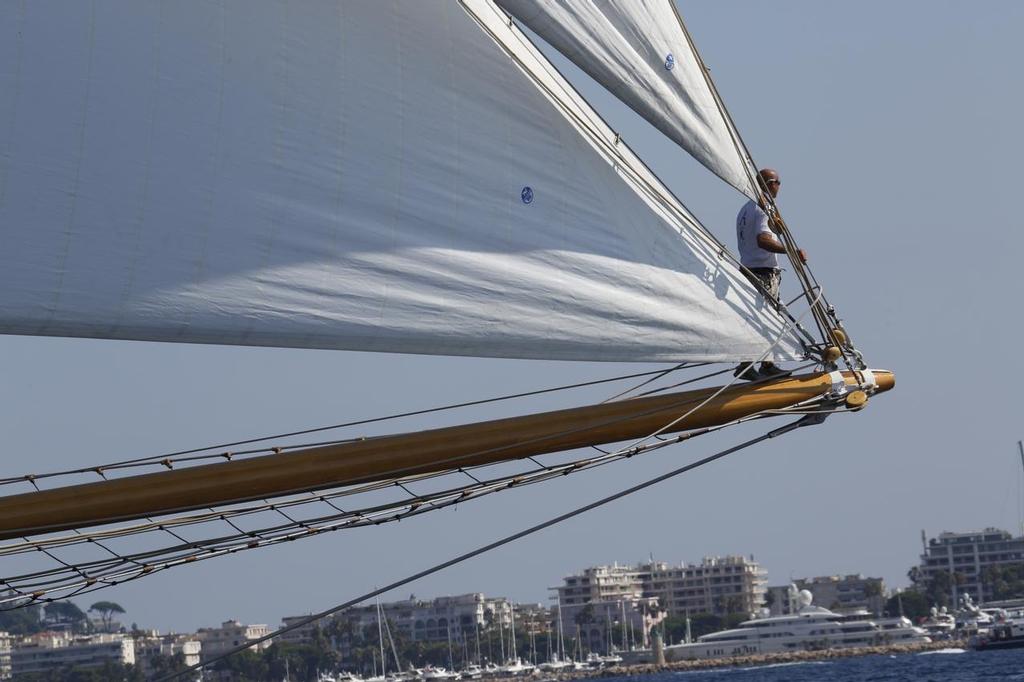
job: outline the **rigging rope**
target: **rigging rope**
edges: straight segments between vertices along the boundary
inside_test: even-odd
[[[843,328],[841,322],[835,314],[835,309],[824,297],[822,289],[809,266],[799,258],[797,243],[770,194],[763,191],[757,175],[757,169],[749,150],[734,123],[714,82],[709,75],[710,70],[699,53],[675,3],[670,2],[680,27],[691,51],[698,61],[702,74],[731,135],[736,152],[744,162],[743,166],[749,183],[758,195],[772,220],[778,227],[787,256],[793,268],[805,297],[814,312],[814,318],[823,339],[839,349],[848,368],[854,370],[867,367],[844,330],[847,342],[841,343],[834,330]],[[857,356],[858,363],[851,362],[849,355],[851,351]],[[818,303],[812,303],[812,294],[816,290]]]
[[[821,423],[824,418],[817,415],[808,415],[796,421],[701,459],[584,505],[535,525],[474,549],[328,609],[299,620],[259,638],[251,640],[222,654],[169,675],[160,678],[155,682],[166,682],[196,671],[286,633],[408,584],[563,522],[693,470],[763,441],[783,435],[798,428]]]
[[[157,521],[146,516],[147,523],[84,534],[75,529],[75,536],[29,540],[17,545],[0,546],[0,555],[42,551],[64,567],[0,579],[0,584],[6,587],[7,595],[0,595],[0,609],[20,607],[39,600],[54,601],[46,594],[69,591],[71,595],[94,591],[186,563],[310,536],[324,531],[383,523],[454,505],[471,498],[592,468],[619,458],[628,457],[760,416],[754,415],[711,429],[697,430],[672,439],[662,439],[660,435],[714,399],[739,379],[735,376],[730,382],[655,431],[612,453],[597,449],[603,457],[585,459],[488,481],[481,481],[453,463],[468,457],[503,450],[504,446],[447,458],[438,463],[452,464],[452,469],[446,472],[402,476],[403,470],[384,472],[392,477],[333,493],[309,493],[312,497],[243,506],[232,510],[217,510]],[[400,501],[374,507],[346,512],[332,503],[331,499],[369,491],[385,489],[396,485],[413,498],[414,502]],[[98,540],[137,535],[154,531],[168,532],[178,544],[146,552],[121,555]],[[475,484],[422,496],[412,492],[402,483],[427,480],[448,475],[454,471],[471,478]],[[220,520],[232,527],[233,534],[200,541],[188,541],[167,528],[207,523]],[[47,550],[91,542],[112,556],[104,560],[68,564]],[[289,523],[246,532],[228,519],[269,511],[284,517]],[[301,521],[289,517],[281,508],[324,501],[337,513]],[[749,364],[765,360],[789,329],[784,327],[759,358]],[[691,406],[697,399],[683,399],[675,407]],[[555,435],[571,434],[582,429],[567,429]],[[658,372],[663,376],[680,368],[676,367]],[[624,418],[606,420],[606,424],[614,424]],[[667,408],[662,407],[642,414],[652,414]],[[92,469],[104,479],[102,470]],[[531,440],[544,441],[551,435]]]
[[[374,525],[418,515],[513,487],[519,487],[590,469],[758,418],[762,415],[751,415],[729,423],[693,431],[651,444],[636,442],[600,457],[582,459],[554,465],[540,465],[537,470],[510,474],[494,479],[481,481],[461,469],[443,474],[415,477],[410,480],[464,474],[476,483],[418,495],[398,481],[383,481],[354,490],[343,490],[336,493],[248,506],[233,510],[198,514],[128,527],[33,541],[1,548],[0,555],[20,554],[93,543],[111,555],[107,559],[69,564],[54,556],[63,568],[9,577],[1,581],[8,589],[8,597],[0,600],[0,608],[16,608],[39,600],[54,601],[46,594],[71,591],[71,595],[92,591],[138,578],[151,573],[191,562],[306,537],[326,531]],[[219,521],[228,521],[236,533],[199,541],[188,541],[171,532],[180,544],[145,552],[122,556],[98,541],[159,531],[170,532],[170,528]],[[347,512],[331,503],[329,499],[355,494],[371,488],[382,489],[396,484],[412,498]],[[251,531],[243,531],[227,519],[258,514],[268,510],[281,513],[290,523]],[[339,513],[300,521],[282,513],[282,509],[318,501],[326,503]]]
[[[688,233],[702,238],[720,258],[730,262],[741,271],[746,269],[724,244],[692,214],[682,201],[674,195],[645,162],[641,159],[622,141],[621,137],[587,101],[555,65],[545,58],[534,42],[516,26],[511,15],[493,6],[493,11],[500,12],[519,43],[540,57],[541,66],[550,73],[556,74],[563,93],[562,97],[533,74],[530,68],[477,16],[464,3],[460,3],[466,11],[478,24],[505,52],[508,57],[517,63],[538,88],[551,96],[555,105],[569,118],[576,123],[580,131],[587,134],[590,140],[622,162],[615,167],[632,181],[638,189],[672,215],[691,228]],[[566,100],[576,99],[587,106],[587,110],[608,130],[612,137],[595,128],[594,123],[583,118],[566,104]],[[777,303],[780,316],[791,321],[795,319],[781,303],[758,285],[754,285],[761,293]],[[634,168],[633,163],[645,170],[658,185],[653,185]],[[814,339],[801,325],[797,324],[793,328],[813,343]],[[625,158],[619,145],[630,152],[630,158]],[[731,120],[726,117],[727,122],[731,127]],[[712,92],[717,96],[712,83]]]
[[[756,414],[717,427],[695,430],[668,440],[660,435],[710,402],[739,379],[735,376],[730,382],[655,431],[611,453],[595,448],[603,456],[547,467],[530,458],[540,469],[483,482],[454,463],[465,458],[498,451],[510,446],[502,446],[448,458],[438,462],[453,465],[448,471],[411,475],[401,469],[385,472],[390,478],[331,493],[309,492],[310,497],[272,502],[265,499],[261,505],[250,504],[235,509],[205,512],[157,521],[146,516],[147,523],[85,533],[75,529],[75,535],[35,540],[24,538],[21,544],[0,546],[0,555],[20,554],[35,551],[43,552],[63,567],[0,579],[8,594],[0,596],[0,608],[17,608],[40,600],[53,601],[49,593],[64,592],[68,596],[90,592],[183,564],[306,537],[326,531],[384,523],[455,505],[468,499],[593,468],[621,458],[626,458],[761,416]],[[121,555],[99,540],[140,535],[155,531],[167,532],[177,544],[145,552]],[[413,499],[346,512],[330,500],[363,492],[386,489],[397,486]],[[466,475],[474,484],[418,496],[403,484],[447,476],[455,472]],[[217,521],[226,522],[234,534],[189,542],[168,528],[203,524]],[[110,558],[71,564],[52,554],[51,549],[89,543],[110,554]],[[289,522],[246,532],[230,520],[267,511],[283,516]],[[282,509],[323,501],[337,513],[299,521],[286,514]],[[767,358],[789,330],[787,324],[752,365]],[[692,398],[679,401],[674,407],[690,406],[697,400]],[[678,366],[657,372],[660,377],[682,368]],[[614,424],[632,416],[605,420],[604,424]],[[571,434],[583,429],[566,429],[555,436]],[[652,414],[668,408],[662,407],[640,414]],[[105,479],[104,471],[90,469]],[[547,440],[550,435],[526,442]],[[38,489],[36,481],[30,477],[31,484]],[[820,402],[820,396],[809,403]]]
[[[96,473],[102,475],[102,471],[137,466],[147,466],[157,464],[167,467],[168,463],[227,458],[245,454],[268,453],[272,451],[339,443],[349,439],[296,444],[279,448],[268,447],[241,451],[224,452],[192,458],[183,456],[267,441],[394,420],[504,401],[593,386],[636,378],[653,376],[657,378],[686,367],[688,363],[682,363],[666,370],[662,369],[558,386],[423,409],[317,427],[196,448],[78,468],[37,474],[27,474],[14,477],[0,478],[0,486],[15,483],[29,482],[35,486],[35,482],[41,479],[75,474]],[[703,366],[708,363],[689,365],[695,367]]]
[[[653,444],[628,446],[601,457],[588,458],[552,465],[538,464],[537,470],[509,474],[488,480],[476,479],[460,468],[458,472],[470,478],[478,485],[466,485],[418,495],[397,481],[387,482],[387,486],[398,485],[410,498],[371,507],[346,511],[330,503],[328,495],[249,506],[236,510],[200,514],[130,527],[34,541],[27,544],[4,547],[0,555],[14,555],[44,551],[63,567],[8,577],[1,581],[7,588],[9,595],[0,601],[0,609],[16,608],[40,601],[55,601],[48,593],[69,592],[65,597],[93,591],[125,582],[178,565],[308,537],[322,532],[380,524],[419,515],[514,487],[518,488],[612,463],[757,418],[752,416],[731,423],[688,432]],[[181,544],[122,556],[98,541],[168,530],[169,528],[196,525],[307,505],[316,501],[325,502],[339,513],[299,521],[288,516],[289,523],[246,532],[232,523],[235,534],[196,541],[181,540]],[[48,550],[94,544],[112,555],[104,559],[67,564]],[[346,490],[333,494],[338,497],[354,494]]]

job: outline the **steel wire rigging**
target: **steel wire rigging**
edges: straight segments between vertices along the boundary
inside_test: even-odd
[[[811,414],[802,417],[798,420],[642,482],[507,536],[464,553],[320,612],[298,620],[259,638],[247,641],[243,644],[205,661],[160,678],[156,682],[167,682],[204,668],[273,638],[300,628],[383,594],[531,535],[598,508],[694,470],[766,440],[775,438],[805,426],[820,424],[827,415],[821,414]]]
[[[443,470],[420,473],[392,469],[382,480],[195,510],[186,513],[148,516],[127,524],[71,529],[70,533],[50,533],[0,544],[0,556],[6,559],[45,556],[50,562],[43,569],[32,567],[0,578],[0,610],[79,595],[194,562],[306,538],[326,532],[398,521],[503,491],[586,471],[751,420],[774,414],[820,412],[830,397],[824,395],[778,410],[763,411],[711,427],[691,430],[669,438],[662,434],[706,405],[737,381],[734,377],[730,382],[695,399],[679,399],[674,405],[671,418],[649,433],[611,451],[594,447],[588,456],[573,455],[568,461],[541,462],[533,456],[518,460],[525,465],[509,473],[508,462],[468,465],[464,461],[482,453],[477,451],[440,460]],[[617,400],[685,369],[696,369],[709,363],[682,364],[667,368],[418,411],[285,434],[303,434],[448,409],[630,379],[641,381],[607,400]],[[136,468],[157,466],[169,469],[213,458],[231,458],[243,453],[209,452],[210,448],[198,448],[162,456],[135,459],[65,472],[8,478],[1,483],[28,482],[38,491],[40,479],[88,472],[106,481],[109,473],[122,473]],[[712,378],[727,370],[712,369],[697,376],[646,390],[633,397],[646,396]],[[244,456],[268,452],[281,453],[286,447],[244,450]],[[785,328],[757,361],[768,355],[786,332]],[[249,445],[264,438],[234,442]],[[329,442],[356,442],[357,438]],[[83,549],[92,553],[82,559]],[[150,542],[139,548],[140,539]]]

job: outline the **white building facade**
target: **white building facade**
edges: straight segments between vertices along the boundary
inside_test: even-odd
[[[135,663],[134,641],[131,637],[119,634],[104,634],[88,636],[69,636],[62,633],[43,633],[19,640],[11,650],[11,671],[14,676],[30,673],[44,673],[62,668],[79,667],[97,667],[109,663],[128,665]]]
[[[202,645],[197,635],[189,634],[174,634],[160,635],[155,633],[145,636],[135,636],[135,655],[136,665],[148,680],[152,675],[152,661],[155,656],[172,658],[180,654],[185,665],[190,666],[200,664]]]
[[[269,626],[262,624],[242,624],[236,620],[222,622],[219,628],[200,628],[195,635],[201,646],[200,654],[203,661],[218,656],[245,644],[266,636],[271,632]],[[251,645],[250,650],[257,652],[267,648],[272,644],[271,639]]]
[[[0,679],[7,679],[12,676],[11,655],[13,637],[8,632],[0,631]]]
[[[657,597],[661,606],[669,615],[682,616],[706,613],[717,615],[740,614],[752,614],[763,606],[767,589],[767,571],[751,558],[735,555],[722,557],[704,557],[700,563],[671,566],[663,563],[651,564],[650,583],[645,586],[645,595]]]
[[[648,646],[647,632],[667,615],[753,613],[763,605],[766,591],[766,571],[751,558],[740,556],[706,557],[699,563],[674,566],[663,562],[653,562],[631,566],[618,565],[590,567],[577,574],[565,576],[562,585],[551,589],[557,592],[556,602],[561,605],[563,636],[572,638],[578,632],[589,649],[603,651],[611,647]]]
[[[562,585],[552,589],[557,591],[557,599],[564,609],[576,606],[620,601],[657,600],[659,606],[670,615],[709,613],[723,615],[727,613],[751,613],[762,606],[767,588],[766,571],[751,558],[733,555],[722,557],[704,557],[700,563],[674,566],[664,562],[654,562],[632,566],[601,566],[588,568],[580,573],[564,577]]]
[[[506,598],[487,598],[483,593],[470,593],[424,600],[418,599],[413,596],[406,600],[380,604],[381,610],[390,627],[414,642],[446,642],[450,636],[453,641],[461,641],[474,638],[477,629],[483,629],[490,625],[506,627],[512,622],[512,603]],[[354,631],[369,629],[376,632],[378,620],[376,604],[350,609],[333,617],[340,622],[347,622]],[[321,621],[303,626],[282,635],[282,641],[294,644],[310,643],[315,628],[325,629],[331,618],[326,618]],[[289,616],[282,620],[286,626],[303,620],[307,616]]]

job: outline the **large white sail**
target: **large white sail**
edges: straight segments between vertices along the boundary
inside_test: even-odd
[[[743,151],[731,123],[719,108],[700,60],[687,37],[669,0],[495,0],[503,7],[721,178],[752,198],[759,195],[752,183],[752,163]]]
[[[0,333],[580,360],[733,360],[757,358],[781,335],[775,358],[800,356],[799,343],[713,242],[602,123],[490,1],[263,2],[68,1],[0,4]]]

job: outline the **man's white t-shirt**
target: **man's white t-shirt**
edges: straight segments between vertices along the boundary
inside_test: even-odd
[[[738,244],[741,263],[749,268],[778,268],[778,262],[777,255],[758,246],[757,235],[763,232],[775,237],[769,226],[767,215],[754,200],[750,200],[743,206],[738,215],[736,223]]]

